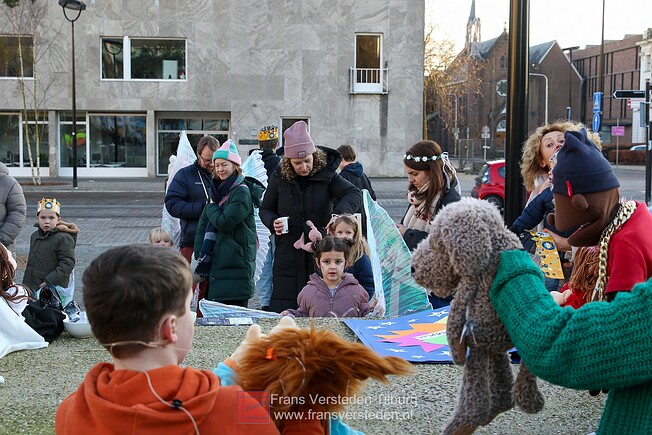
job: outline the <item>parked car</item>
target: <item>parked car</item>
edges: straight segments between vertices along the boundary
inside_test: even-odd
[[[505,159],[486,162],[480,170],[475,180],[475,185],[471,191],[471,196],[477,198],[488,201],[496,206],[502,212],[504,207],[505,197]]]
[[[635,145],[631,147],[630,146],[630,150],[637,151],[645,151],[646,149],[646,145],[642,144],[640,145]]]

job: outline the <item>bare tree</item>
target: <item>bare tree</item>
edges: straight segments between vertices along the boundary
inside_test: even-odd
[[[41,167],[40,155],[41,143],[44,132],[39,122],[43,116],[47,116],[40,109],[45,106],[47,96],[54,80],[38,74],[45,54],[56,39],[61,29],[61,24],[56,29],[47,19],[47,7],[46,0],[3,0],[3,12],[12,34],[17,37],[18,70],[14,72],[18,80],[18,85],[23,105],[21,112],[23,120],[24,140],[27,150],[33,184],[41,185],[40,165]],[[31,64],[31,76],[26,76],[26,67],[27,63]],[[32,119],[34,123],[33,134],[30,134],[29,123]],[[31,62],[24,57],[32,56]],[[34,152],[32,148],[32,139],[34,143]]]
[[[452,128],[456,119],[458,127],[466,122],[460,101],[466,101],[469,96],[480,92],[481,66],[466,48],[459,53],[456,52],[454,42],[449,39],[435,39],[434,35],[436,27],[431,24],[424,38],[424,82],[425,116],[429,114],[436,114],[446,126],[449,134],[453,133]]]

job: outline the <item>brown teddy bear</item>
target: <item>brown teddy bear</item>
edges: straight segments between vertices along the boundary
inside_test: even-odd
[[[498,210],[488,202],[464,197],[462,200],[444,207],[435,217],[428,237],[417,247],[412,258],[413,274],[416,281],[437,296],[443,298],[454,295],[447,324],[447,336],[454,363],[465,366],[456,409],[452,418],[444,429],[444,434],[470,434],[479,426],[488,425],[498,414],[513,408],[514,404],[527,413],[537,413],[543,408],[544,400],[536,384],[536,378],[521,364],[515,383],[507,351],[513,346],[507,332],[490,303],[489,292],[502,252],[522,248],[518,237],[507,229]]]

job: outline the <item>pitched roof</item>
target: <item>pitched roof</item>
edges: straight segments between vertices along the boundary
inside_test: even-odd
[[[540,64],[553,46],[557,42],[555,40],[529,47],[529,59],[530,65],[536,64]]]

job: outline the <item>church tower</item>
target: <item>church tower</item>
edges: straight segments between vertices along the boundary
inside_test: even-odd
[[[469,19],[468,20],[466,30],[466,38],[465,45],[468,46],[473,43],[477,43],[481,42],[481,26],[480,19],[476,17],[475,12],[475,0],[472,0],[472,2]]]

